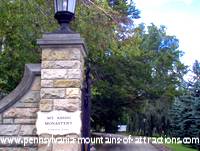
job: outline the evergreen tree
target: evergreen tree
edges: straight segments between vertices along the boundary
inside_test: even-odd
[[[184,95],[177,98],[176,99],[172,107],[171,112],[171,117],[172,123],[171,123],[173,135],[181,137],[199,137],[200,133],[200,63],[197,61],[196,60],[193,66],[193,69],[192,74],[193,72],[193,77],[191,81],[189,81],[187,85],[186,92]]]
[[[200,62],[196,61],[195,62],[193,66],[193,74],[194,72],[193,81],[191,83],[191,88],[190,88],[192,99],[193,97],[193,108],[195,124],[193,127],[194,131],[194,136],[199,137],[200,135]]]

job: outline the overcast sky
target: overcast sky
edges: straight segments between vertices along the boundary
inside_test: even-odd
[[[187,65],[192,65],[195,59],[200,61],[200,0],[134,0],[135,3],[137,8],[141,11],[141,19],[138,20],[137,23],[143,22],[147,25],[148,25],[153,22],[156,25],[165,25],[167,28],[167,33],[171,35],[175,35],[179,40],[180,48],[181,51],[182,49],[185,53],[181,60]]]

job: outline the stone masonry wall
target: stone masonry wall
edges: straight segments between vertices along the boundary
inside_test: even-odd
[[[68,47],[70,48],[62,48],[56,49],[52,48],[52,49],[48,48],[42,50],[42,58],[41,81],[41,95],[40,110],[46,112],[46,111],[59,110],[65,110],[71,112],[73,112],[81,109],[81,94],[82,78],[83,66],[82,68],[83,62],[83,58],[81,52],[81,50],[76,48],[72,48]]]
[[[59,110],[70,112],[82,111],[82,90],[84,78],[84,58],[86,55],[84,43],[79,34],[44,34],[43,39],[37,40],[42,49],[42,64],[30,64],[25,66],[25,72],[22,80],[15,90],[14,90],[7,96],[0,100],[0,137],[16,137],[20,138],[31,137],[38,137],[36,128],[37,112],[49,112]],[[81,151],[81,145],[75,144],[52,144],[49,146],[45,145],[29,144],[27,146],[23,146],[23,140],[18,144],[14,143],[10,144],[6,143],[0,143],[0,151]],[[82,133],[81,128],[79,134],[71,134],[70,137],[81,137]],[[45,137],[51,137],[51,135],[44,134]],[[81,116],[79,122],[82,123],[82,117]]]
[[[67,46],[59,48],[43,48],[42,53],[41,81],[41,91],[40,112],[49,112],[55,110],[61,110],[69,112],[81,111],[81,95],[82,97],[81,91],[83,80],[84,57],[81,46]],[[58,145],[54,144],[50,150],[57,151],[80,151],[80,145],[72,145],[66,144]],[[79,137],[74,135],[71,137]]]
[[[0,115],[0,137],[4,137],[15,136],[19,137],[36,136],[36,129],[35,125],[37,114],[36,114],[39,109],[40,93],[40,76],[36,76],[38,77],[35,77],[30,89],[27,92],[23,97],[18,100],[17,101],[14,105],[6,110],[2,113]],[[12,144],[0,144],[0,151],[33,151],[37,150],[37,146],[33,146],[29,148],[18,145]]]

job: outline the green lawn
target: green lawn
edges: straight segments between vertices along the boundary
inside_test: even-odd
[[[171,151],[198,151],[195,149],[189,148],[180,144],[165,144],[165,146],[166,146],[171,149],[173,150]]]

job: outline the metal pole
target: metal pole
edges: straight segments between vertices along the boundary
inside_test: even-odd
[[[86,138],[89,137],[90,137],[90,118],[91,102],[91,85],[90,68],[90,64],[88,63],[86,67],[86,72],[85,70],[86,77],[84,82],[84,86],[82,90],[83,91],[82,95],[83,94],[82,98],[83,100],[82,108],[83,114],[83,130],[82,137]],[[90,151],[90,144],[83,144],[82,147],[82,151]]]

